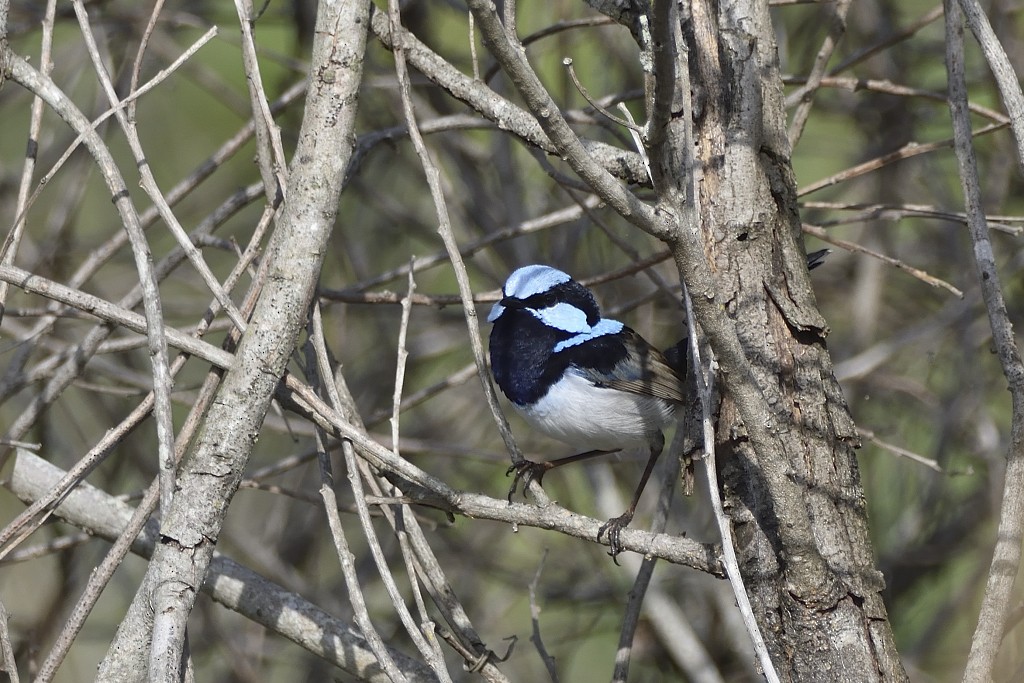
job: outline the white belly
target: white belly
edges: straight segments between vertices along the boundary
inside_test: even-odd
[[[588,380],[570,371],[532,406],[516,407],[529,423],[538,430],[552,437],[584,450],[613,450],[645,445],[674,419],[675,406],[664,400],[608,388],[598,387]]]

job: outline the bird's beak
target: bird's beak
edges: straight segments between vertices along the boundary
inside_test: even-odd
[[[524,304],[519,300],[513,297],[506,297],[508,296],[502,298],[500,302],[496,303],[492,308],[488,316],[487,320],[492,323],[498,319],[503,314],[506,309],[520,309],[524,308]]]

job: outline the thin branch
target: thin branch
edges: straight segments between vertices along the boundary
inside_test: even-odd
[[[577,90],[592,107],[599,113],[615,124],[628,129],[631,133],[638,134],[643,134],[643,128],[637,125],[632,121],[621,118],[615,115],[590,96],[587,90],[578,77],[574,68],[572,58],[567,57],[563,59],[563,64],[568,72],[573,83]],[[620,105],[625,106],[620,101]]]
[[[954,138],[929,143],[921,143],[911,142],[896,150],[854,166],[798,189],[797,196],[802,197],[817,191],[860,176],[873,172],[893,163],[954,146]],[[1007,127],[1009,123],[994,123],[971,132],[971,137],[979,137],[999,131]]]
[[[944,288],[958,298],[964,298],[962,290],[939,278],[930,275],[924,271],[913,267],[900,260],[870,249],[859,244],[838,238],[831,235],[821,227],[804,223],[802,227],[803,232],[813,236],[827,243],[851,252],[864,254],[870,256],[907,273],[917,279],[934,287]]]
[[[341,442],[348,472],[360,472],[372,495],[367,495],[358,477],[353,483],[355,507],[369,539],[375,539],[374,529],[369,523],[370,512],[366,505],[380,505],[379,512],[389,523],[397,536],[421,619],[421,627],[432,649],[424,654],[441,679],[448,680],[448,675],[435,635],[439,635],[464,657],[468,666],[491,683],[509,683],[491,660],[498,659],[480,640],[454,590],[447,580],[418,523],[418,518],[409,507],[410,501],[382,497],[383,487],[379,477],[371,472],[366,459],[355,457],[351,442]],[[323,383],[333,405],[358,432],[365,435],[365,429],[340,369],[334,376],[334,381]],[[327,375],[330,367],[322,334],[319,310],[314,307],[313,319],[316,366],[319,375]],[[442,629],[438,632],[433,621],[429,619],[419,588],[420,580],[426,587],[435,603],[455,633]],[[406,610],[404,602],[393,588],[388,587],[397,610]],[[385,567],[381,572],[387,582],[391,580]],[[394,486],[389,484],[388,491],[395,491]],[[404,625],[411,619],[403,618]],[[328,423],[319,426],[328,429]]]
[[[402,310],[396,356],[396,373],[393,394],[391,425],[392,443],[396,456],[399,455],[399,436],[400,416],[406,368],[409,355],[406,346],[408,330],[412,307],[412,297],[415,292],[416,286],[411,266],[408,276],[408,286],[407,293],[401,302]],[[415,257],[410,257],[410,267],[412,261]]]
[[[549,550],[545,549],[533,577],[528,586],[528,591],[531,619],[531,635],[530,639],[542,661],[552,683],[559,683],[559,678],[554,657],[548,653],[543,641],[540,630],[540,615],[541,609],[537,600],[537,589],[542,571],[548,555]]]
[[[119,214],[123,225],[129,236],[142,290],[147,324],[148,347],[155,386],[157,390],[157,411],[164,418],[158,422],[158,446],[161,454],[160,463],[165,464],[170,461],[169,451],[173,436],[173,425],[170,420],[171,408],[169,395],[171,384],[162,310],[157,282],[152,269],[152,258],[135,208],[122,175],[108,148],[100,136],[90,129],[90,122],[64,93],[47,77],[34,69],[21,57],[10,53],[5,56],[11,68],[11,78],[46,101],[76,132],[85,134],[85,143],[101,171]],[[10,454],[7,450],[0,457],[0,468]]]
[[[279,634],[319,657],[358,678],[375,683],[390,683],[389,679],[380,667],[365,640],[353,625],[332,616],[314,604],[217,552],[212,559],[209,575],[202,589],[217,602],[275,633]],[[123,533],[133,513],[132,507],[88,484],[84,484],[71,493],[57,510],[57,516],[95,536],[114,541]],[[6,486],[22,500],[29,501],[51,488],[64,474],[59,468],[25,451],[19,451]],[[410,679],[419,682],[436,681],[427,667],[391,648],[391,655]],[[131,551],[148,559],[159,538],[158,528],[151,524],[132,539]]]
[[[413,108],[406,61],[406,50],[404,44],[396,43],[393,48],[404,114],[412,142],[426,177],[438,221],[438,230],[452,265],[458,285],[472,350],[485,398],[513,463],[521,462],[522,457],[508,423],[501,410],[487,369],[476,310],[472,300],[472,290],[467,271],[451,226],[439,172],[428,151],[418,129]],[[391,0],[389,4],[390,35],[397,35],[400,24],[397,3]],[[544,496],[539,486],[532,486],[531,490],[538,496]]]
[[[840,211],[857,211],[854,215],[836,219],[819,221],[818,226],[825,227],[870,221],[898,221],[906,217],[920,217],[961,223],[967,226],[967,217],[965,213],[941,209],[932,205],[809,201],[800,203],[801,208],[825,209]],[[1003,214],[985,214],[990,228],[1015,236],[1024,235],[1024,226],[1009,224],[1024,222],[1024,216]]]
[[[245,330],[245,322],[202,257],[201,253],[191,241],[175,215],[154,177],[142,146],[134,121],[127,115],[124,104],[118,97],[98,51],[85,8],[79,0],[73,3],[81,25],[82,32],[98,75],[111,104],[111,109],[127,138],[140,171],[142,187],[153,201],[161,217],[202,278],[228,315],[239,329]],[[165,72],[169,75],[217,34],[217,30],[214,26]]]
[[[253,123],[251,120],[167,193],[167,204],[174,206],[190,194],[243,147],[253,134]],[[67,280],[67,285],[73,288],[82,287],[105,264],[123,248],[128,239],[126,231],[117,231],[107,241],[91,252],[85,260]],[[197,227],[195,234],[204,234],[219,226],[237,211],[262,194],[262,186],[250,185],[227,199]],[[29,347],[25,346],[9,363],[0,384],[0,401],[16,391],[21,371],[29,356]],[[296,100],[305,90],[305,82],[300,82],[290,87],[274,104],[274,111],[282,109]],[[38,322],[28,336],[32,338],[40,338],[51,332],[60,308],[54,306],[52,315]],[[92,345],[101,342],[87,335],[85,340],[77,346],[72,357],[86,360],[96,352]],[[144,230],[153,225],[159,217],[159,212],[152,206],[139,217]],[[164,69],[121,104],[132,101],[171,69]],[[22,430],[35,419],[29,414],[27,421],[19,419]],[[43,184],[56,170],[52,170],[39,181]],[[98,120],[114,113],[112,109]]]
[[[895,33],[883,37],[876,43],[851,55],[838,65],[830,72],[830,76],[847,71],[853,67],[895,45],[914,36],[918,32],[943,16],[943,9],[941,3],[915,21]]]
[[[112,110],[126,136],[140,172],[141,185],[153,202],[163,220],[206,284],[238,328],[244,331],[245,322],[196,247],[188,237],[156,182],[142,146],[135,122],[128,117],[105,68],[94,39],[86,10],[80,0],[76,0],[73,4],[96,72],[111,104]],[[208,40],[216,33],[215,27],[207,32]],[[176,64],[184,63],[183,59]]]
[[[144,57],[164,6],[165,0],[156,0],[150,14],[149,19],[140,39],[135,58],[133,62],[129,89],[129,93],[135,92],[138,88]],[[127,107],[128,118],[134,120],[136,117],[136,105],[134,99]]]
[[[10,683],[20,683],[20,679],[9,632],[9,616],[2,600],[0,600],[0,653],[3,657],[2,668],[9,678]]]
[[[980,47],[996,81],[1003,104],[1009,116],[1010,124],[1016,146],[1018,168],[1024,170],[1024,95],[1022,91],[1019,78],[997,36],[992,28],[987,16],[977,0],[960,0],[959,5],[965,19]],[[948,4],[944,2],[948,16],[951,11]],[[966,91],[962,94],[966,101]]]
[[[393,577],[373,526],[364,491],[361,471],[351,443],[347,441],[342,443],[347,479],[351,488],[356,511],[373,560],[397,615],[422,656],[442,682],[451,681],[439,652],[434,651],[417,628]],[[321,489],[326,501],[330,500],[331,507],[327,510],[344,572],[353,571],[351,578],[346,573],[346,581],[350,590],[361,591],[353,562],[337,512],[337,503],[334,499],[333,480],[329,459],[325,451],[319,457],[323,482]],[[322,323],[318,310],[314,308],[311,339],[312,355],[310,366],[316,369],[315,374],[335,409],[342,411],[342,400],[336,385],[333,381],[323,335]],[[373,626],[361,594],[350,598],[359,623],[372,630]],[[323,451],[323,443],[327,440],[321,428],[318,432],[318,450]]]
[[[851,92],[868,91],[903,97],[917,97],[935,101],[945,105],[947,100],[945,92],[911,87],[895,83],[885,79],[863,79],[863,78],[827,76],[822,78],[819,83],[819,87],[825,87],[843,89]],[[997,123],[1009,123],[1009,119],[1003,112],[975,103],[968,104],[971,112]],[[798,85],[807,83],[807,78],[789,77],[784,79],[784,83],[790,85]]]
[[[821,9],[828,14],[829,31],[817,54],[807,79],[807,83],[787,98],[787,104],[795,102],[796,108],[788,134],[791,148],[796,147],[803,133],[813,105],[813,97],[820,85],[828,63],[846,29],[846,16],[852,0],[836,0]]]
[[[29,192],[38,159],[40,135],[44,102],[39,96],[33,96],[25,160],[22,170],[15,207],[15,222],[0,248],[0,264],[9,265],[14,263],[21,237],[27,224],[27,212],[30,202]],[[52,46],[56,0],[48,0],[41,27],[42,31],[40,50],[40,72],[48,76],[53,69]],[[8,286],[6,282],[0,285],[0,319],[2,319],[7,298]],[[6,17],[0,17],[0,30],[6,35]],[[4,2],[4,13],[6,16],[7,2]],[[1,83],[5,76],[0,76]],[[0,38],[0,44],[5,42]]]
[[[76,532],[69,534],[61,535],[46,542],[20,549],[12,553],[2,561],[0,561],[0,566],[25,562],[45,557],[77,547],[87,543],[93,539],[90,535],[82,532]]]
[[[1011,596],[1021,560],[1021,545],[1024,540],[1024,368],[1008,314],[996,265],[991,240],[984,215],[977,161],[973,149],[967,101],[962,19],[955,0],[944,0],[946,15],[946,56],[956,155],[981,291],[992,331],[992,340],[1011,394],[1012,411],[1011,436],[1006,455],[1003,496],[994,551],[977,625],[972,640],[963,680],[970,683],[990,681],[1012,601]],[[1024,110],[1018,110],[1016,123],[1020,123]]]
[[[393,33],[386,13],[376,9],[371,16],[372,30],[388,50],[400,43],[409,63],[454,98],[465,103],[478,113],[504,130],[508,130],[528,144],[549,154],[562,155],[559,141],[550,138],[537,118],[483,83],[464,74],[439,55],[431,50],[410,32],[397,26]],[[590,157],[604,169],[624,177],[629,182],[645,183],[646,176],[636,154],[594,140],[581,140],[580,144]],[[490,30],[505,31],[496,15],[492,13],[496,27],[492,25]],[[477,14],[474,24],[480,29],[486,43],[488,39]]]
[[[243,63],[253,114],[257,144],[257,159],[268,203],[275,206],[279,204],[286,192],[287,163],[281,138],[280,129],[274,121],[263,84],[253,32],[254,25],[252,0],[234,0],[241,30],[241,42]]]
[[[333,487],[333,475],[331,469],[329,455],[321,449],[320,460],[322,481],[320,491],[324,504],[330,530],[345,583],[347,596],[356,622],[380,665],[394,683],[403,683],[408,680],[398,668],[369,616],[365,600],[355,567],[355,558],[350,549],[338,511],[338,506]],[[349,481],[359,477],[358,471],[349,469]]]
[[[459,245],[459,252],[463,259],[468,259],[487,248],[511,239],[553,229],[576,222],[586,215],[586,211],[596,209],[601,201],[593,195],[588,195],[583,201],[540,216],[498,229],[479,239]],[[443,249],[431,255],[416,257],[400,266],[382,272],[372,277],[364,279],[343,290],[321,289],[321,295],[333,298],[346,297],[348,292],[362,292],[406,276],[410,270],[419,273],[429,268],[448,263],[449,259],[447,251]],[[483,301],[479,297],[473,301]]]
[[[904,448],[879,439],[873,431],[858,427],[858,437],[894,454],[912,461],[936,472],[947,476],[960,475],[974,475],[974,468],[970,466],[961,471],[951,471],[945,469],[936,461]]]
[[[475,16],[485,42],[508,75],[545,133],[571,168],[605,201],[623,217],[649,234],[665,241],[674,237],[669,223],[657,215],[654,209],[640,200],[600,165],[584,146],[565,120],[558,107],[529,64],[522,46],[507,33],[498,19],[493,4],[486,0],[469,0],[468,5]]]
[[[623,571],[635,575],[623,615],[612,678],[612,683],[623,683],[627,681],[636,630],[639,625],[641,614],[649,614],[653,601],[663,606],[670,600],[663,590],[651,583],[657,558],[646,554],[642,560],[633,554],[622,557]],[[672,442],[667,448],[669,458],[662,457],[652,477],[653,481],[662,481],[655,510],[650,523],[651,531],[660,533],[666,530],[673,499],[679,483],[680,459],[677,455],[685,448],[684,444],[689,439],[680,425]],[[688,623],[672,633],[669,639],[675,642],[683,641],[689,650],[688,655],[690,660],[700,660],[703,665],[710,665],[711,661],[707,651],[693,635],[693,631]],[[693,680],[702,683],[722,683],[718,680],[710,681],[693,669],[683,665],[683,671]],[[609,501],[601,507],[606,514],[615,514],[607,510],[620,510],[624,507],[622,501]]]

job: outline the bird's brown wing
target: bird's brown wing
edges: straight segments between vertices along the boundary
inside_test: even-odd
[[[666,360],[663,354],[649,344],[638,334],[625,326],[619,335],[627,350],[626,356],[607,373],[589,372],[581,368],[576,368],[579,372],[597,385],[641,395],[651,396],[677,403],[684,403],[683,388],[683,381]]]

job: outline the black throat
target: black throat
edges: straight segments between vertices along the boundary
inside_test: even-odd
[[[499,388],[514,403],[520,406],[528,405],[544,396],[552,384],[560,378],[569,364],[566,354],[554,354],[552,350],[557,343],[571,337],[570,333],[548,327],[526,310],[506,308],[502,315],[495,321],[490,336],[489,350],[492,371]]]
[[[501,391],[515,404],[521,406],[529,405],[542,398],[571,366],[595,370],[602,373],[608,373],[627,356],[627,349],[618,335],[605,335],[566,348],[556,353],[554,349],[558,343],[575,335],[547,326],[527,311],[520,308],[507,308],[494,323],[490,337],[490,356],[492,372]]]

